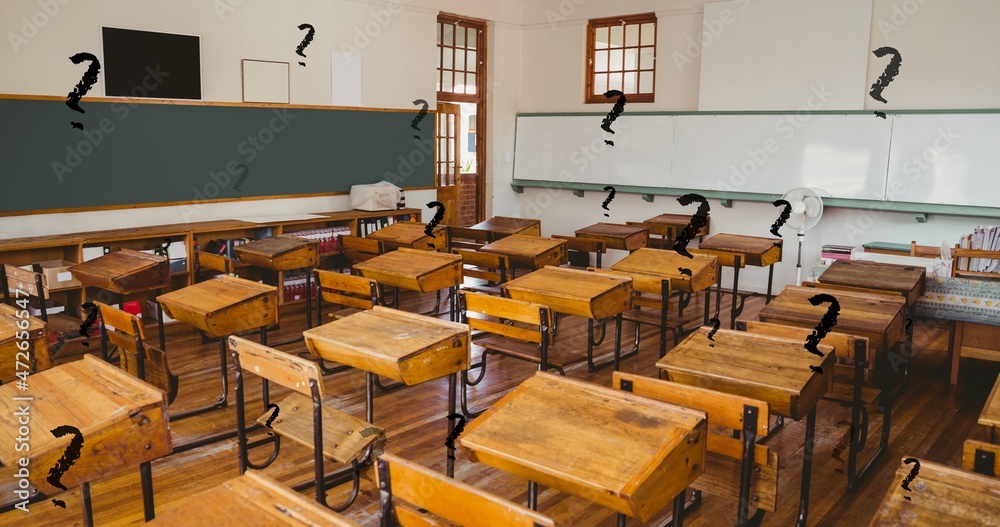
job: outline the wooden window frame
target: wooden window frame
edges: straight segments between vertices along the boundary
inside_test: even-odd
[[[593,103],[606,104],[609,99],[602,94],[593,94],[594,86],[596,46],[595,36],[596,29],[621,25],[638,25],[652,23],[654,32],[652,46],[653,51],[652,88],[651,93],[625,93],[628,102],[654,102],[656,85],[656,45],[657,19],[655,13],[640,14],[588,20],[585,49],[585,86],[584,103]],[[633,71],[639,72],[638,63],[635,70],[624,70],[624,50],[632,47],[626,48],[623,44],[623,60],[622,69],[612,71],[629,72]],[[641,32],[638,45],[633,49],[641,49],[645,47],[641,43]],[[638,88],[638,76],[636,90]]]
[[[482,26],[476,28],[478,32],[477,39],[477,66],[470,71],[467,61],[464,72],[483,70],[477,77],[475,85],[476,89],[476,94],[463,94],[450,91],[438,91],[438,101],[476,103],[482,100],[480,96],[485,86],[486,74],[485,67],[480,68],[480,65],[485,65],[486,41],[486,21],[467,17],[461,17],[442,13],[437,16],[436,24],[447,23],[455,25],[463,21]],[[438,53],[444,54],[448,48],[452,53],[452,68],[444,71],[456,71],[454,67],[454,59],[455,47],[443,44],[438,47]],[[439,81],[441,80],[442,68],[438,68]],[[454,76],[451,85],[455,85]],[[444,63],[443,56],[441,56],[441,63]],[[468,47],[462,49],[468,50]]]

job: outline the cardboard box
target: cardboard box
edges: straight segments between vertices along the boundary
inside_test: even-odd
[[[65,311],[66,307],[55,303],[53,299],[47,299],[45,303],[45,309],[47,316]],[[33,303],[29,303],[27,309],[28,313],[32,316],[37,317],[41,316],[41,310]]]
[[[42,269],[43,285],[46,290],[59,289],[78,287],[82,285],[78,280],[74,279],[72,275],[68,270],[69,266],[75,265],[74,262],[63,260],[51,260],[47,261],[38,262]]]

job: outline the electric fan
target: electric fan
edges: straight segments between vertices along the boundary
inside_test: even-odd
[[[808,188],[795,188],[785,193],[781,198],[789,203],[791,207],[791,213],[784,225],[793,229],[798,230],[797,277],[796,285],[801,285],[802,263],[802,248],[805,231],[815,226],[821,218],[823,210],[823,203],[821,198],[815,190]]]

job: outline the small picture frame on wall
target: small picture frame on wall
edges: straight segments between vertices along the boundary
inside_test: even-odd
[[[289,63],[248,59],[242,59],[243,102],[262,103],[279,103],[288,104],[290,88],[289,81]]]

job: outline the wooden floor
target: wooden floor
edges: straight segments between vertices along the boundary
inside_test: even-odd
[[[914,456],[958,467],[963,442],[967,437],[985,438],[985,431],[975,423],[998,371],[991,362],[962,369],[968,373],[957,389],[947,385],[947,328],[925,325],[919,320],[914,323],[916,354],[910,365],[910,384],[895,403],[889,451],[855,493],[846,492],[846,448],[850,411],[836,403],[821,401],[818,413],[808,526],[867,526],[889,486],[901,484],[893,477],[902,457]],[[386,450],[444,473],[445,463],[447,380],[443,379],[377,396],[375,404],[375,423],[387,430]],[[184,498],[238,475],[235,440],[228,440],[152,462],[157,512],[177,506]],[[167,345],[172,368],[180,377],[179,396],[170,409],[177,412],[211,403],[220,394],[218,343],[202,344],[198,333],[180,323],[167,326]],[[798,508],[804,422],[789,422],[768,441],[780,458],[778,511],[765,515],[763,526],[793,526]],[[142,511],[138,469],[92,483],[95,526],[141,525]],[[0,525],[65,526],[82,524],[79,487],[31,504],[29,513],[13,510],[0,514]],[[543,488],[538,509],[555,520],[558,526],[614,526],[613,512],[568,495]],[[535,372],[532,364],[491,355],[485,381],[470,390],[470,403],[476,408],[496,400]],[[456,478],[525,505],[527,481],[469,461],[457,453]],[[170,424],[175,446],[200,436],[235,428],[235,398],[230,384],[230,407]],[[340,409],[364,418],[364,374],[357,370],[326,377],[326,391],[335,397]],[[287,484],[308,480],[312,472],[310,451],[285,440],[277,460],[264,472]],[[737,503],[705,494],[702,505],[687,514],[684,525],[716,527],[735,524]],[[644,325],[639,355],[623,361],[621,370],[655,377],[658,344],[655,329]],[[358,499],[345,514],[365,526],[378,526],[378,494],[369,468]],[[560,323],[557,345],[585,350],[585,321],[569,316]],[[306,320],[301,312],[283,315],[280,332],[269,334],[272,343],[303,331]],[[567,370],[568,376],[610,387],[610,367],[589,375],[585,363]],[[248,407],[253,418],[263,413],[258,379],[250,375]],[[429,305],[434,295],[402,294],[403,308]],[[749,300],[743,318],[753,318],[764,303],[762,296]],[[864,456],[878,445],[879,424],[869,434]],[[329,492],[328,503],[338,503],[346,493],[346,486]],[[271,453],[268,445],[250,455],[259,463]],[[634,327],[626,323],[622,341],[630,345]],[[287,392],[272,387],[272,400],[279,403]],[[299,342],[281,347],[287,351],[305,350]],[[599,349],[609,351],[614,337],[611,333]],[[51,497],[65,501],[66,509],[53,505]],[[728,320],[728,304],[723,304],[723,319]],[[700,303],[687,308],[701,314]]]

